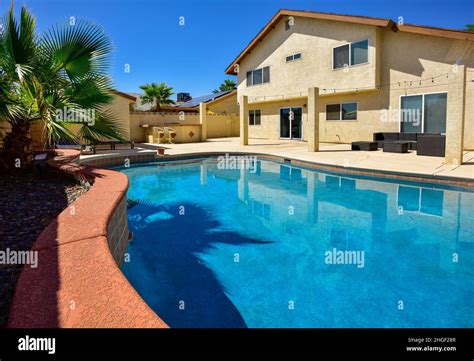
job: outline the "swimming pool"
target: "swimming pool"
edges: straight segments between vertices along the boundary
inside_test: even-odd
[[[474,327],[474,192],[429,184],[398,181],[315,171],[272,161],[223,163],[221,159],[207,158],[177,162],[145,164],[119,169],[129,177],[129,227],[134,235],[122,271],[141,296],[160,317],[172,327]]]

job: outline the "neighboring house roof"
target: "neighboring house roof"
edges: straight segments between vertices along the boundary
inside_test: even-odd
[[[474,33],[469,31],[414,25],[408,24],[400,25],[388,18],[380,18],[329,13],[281,9],[276,13],[264,27],[244,49],[232,62],[225,70],[225,74],[233,75],[237,75],[235,65],[241,62],[264,38],[270,31],[274,29],[276,24],[283,18],[289,16],[303,17],[315,19],[337,21],[382,27],[387,28],[395,32],[405,32],[444,37],[461,40],[465,40],[474,41]]]
[[[230,91],[223,95],[217,98],[212,99],[206,103],[210,104],[221,101],[222,100],[225,98],[238,95],[237,94],[237,89],[233,89],[235,90]]]
[[[211,94],[199,97],[194,98],[186,102],[180,104],[175,107],[179,108],[200,106],[199,105],[201,102],[206,103],[215,100],[233,92],[235,92],[235,90],[227,90],[229,91],[225,91]]]
[[[130,95],[136,98],[136,103],[135,101],[134,109],[138,111],[150,111],[152,107],[152,105],[153,104],[149,103],[142,104],[141,99],[142,94],[138,93],[130,93]]]
[[[114,89],[112,89],[111,92],[117,95],[128,99],[132,101],[136,101],[137,99],[136,97],[130,94],[124,93]]]

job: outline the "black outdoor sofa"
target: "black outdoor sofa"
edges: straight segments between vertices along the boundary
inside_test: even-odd
[[[397,144],[407,143],[408,147],[408,150],[417,150],[417,155],[436,156],[441,157],[445,156],[445,135],[438,133],[415,133],[393,132],[379,132],[373,134],[373,141],[377,142],[378,148],[384,148],[384,144],[389,143],[396,143],[386,147],[392,151],[399,149],[403,152],[405,147],[403,146],[394,146]]]

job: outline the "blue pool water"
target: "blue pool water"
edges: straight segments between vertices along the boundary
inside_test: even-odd
[[[214,159],[209,159],[134,166],[119,169],[129,176],[129,227],[135,237],[128,250],[129,260],[122,268],[125,275],[141,296],[160,317],[172,327],[474,327],[474,193],[465,190],[428,184],[392,181],[313,171],[265,160],[258,161],[256,169],[229,169]]]

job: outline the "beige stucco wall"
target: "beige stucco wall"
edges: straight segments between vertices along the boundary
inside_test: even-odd
[[[123,129],[125,139],[130,139],[130,104],[134,103],[134,101],[124,97],[118,95],[114,95],[114,99],[111,104],[107,105],[104,109],[109,109],[113,111],[117,115],[119,123],[121,129]]]
[[[339,84],[349,87],[371,86],[375,88],[376,82],[376,46],[378,28],[372,26],[322,20],[317,20],[298,17],[294,18],[295,24],[290,30],[285,31],[283,19],[275,27],[252,52],[249,56],[245,57],[240,65],[238,76],[238,95],[248,95],[250,99],[254,96],[276,97],[285,94],[306,93],[309,87],[317,86],[321,88],[329,87]],[[343,69],[333,70],[333,47],[364,39],[369,39],[369,63]],[[246,87],[246,71],[266,66],[270,66],[270,83]],[[286,56],[299,52],[303,55],[301,59],[286,63]]]
[[[257,109],[261,110],[261,125],[249,125],[249,138],[269,139],[274,140],[279,139],[280,135],[280,109],[288,107],[303,107],[303,139],[306,140],[307,116],[307,102],[305,98],[300,99],[296,99],[277,102],[255,103],[249,103],[248,107],[250,111]]]
[[[307,108],[305,99],[290,99],[306,95],[309,87],[319,87],[318,109],[320,122],[320,140],[324,142],[341,142],[346,143],[356,140],[371,140],[373,132],[384,131],[399,131],[400,127],[397,117],[387,121],[383,120],[388,111],[400,109],[400,96],[448,91],[449,83],[454,77],[448,75],[456,70],[454,65],[458,59],[467,69],[465,121],[464,132],[464,149],[474,149],[474,82],[474,43],[439,37],[392,31],[368,26],[332,21],[295,18],[295,27],[285,32],[283,22],[279,23],[241,63],[238,78],[238,96],[249,95],[249,109],[262,109],[262,126],[249,126],[249,137],[254,138],[279,139],[279,108],[287,106],[303,106],[303,138],[306,139],[305,129]],[[332,70],[332,46],[369,37],[369,63],[344,70]],[[358,119],[354,121],[326,121],[325,107],[327,103],[358,102]],[[245,74],[249,69],[270,65],[270,83],[247,87]],[[284,56],[301,51],[303,59],[287,63]],[[371,88],[375,85],[385,85],[379,89],[348,92],[347,88]],[[432,80],[431,78],[445,73],[449,74]],[[449,120],[454,114],[448,114],[448,122],[456,119]],[[374,44],[378,46],[378,51],[374,49]]]
[[[130,131],[132,139],[136,142],[146,142],[145,129],[139,126],[145,124],[151,125],[160,126],[167,125],[171,127],[177,124],[186,125],[199,124],[199,113],[161,113],[139,112],[132,112],[130,115],[131,123]],[[239,121],[238,115],[226,114],[207,114],[207,138],[215,138],[235,136],[239,135],[238,127]]]

